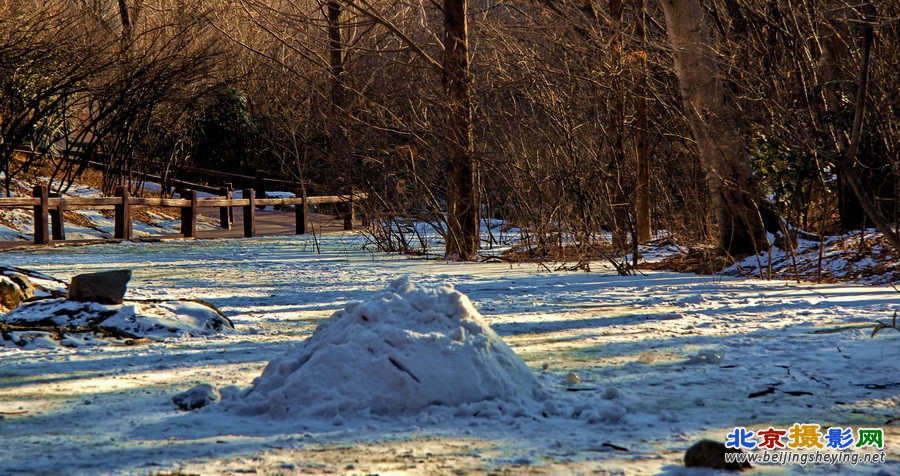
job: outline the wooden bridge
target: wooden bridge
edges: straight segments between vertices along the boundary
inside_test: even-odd
[[[0,208],[32,208],[34,216],[34,243],[39,245],[66,240],[64,214],[65,210],[114,210],[115,223],[113,237],[118,240],[133,240],[133,207],[167,207],[180,209],[181,225],[180,234],[186,238],[197,238],[197,217],[202,209],[218,209],[221,229],[230,230],[234,221],[234,208],[239,207],[242,212],[238,222],[242,224],[244,237],[257,236],[257,207],[272,206],[294,206],[294,234],[306,234],[310,229],[310,205],[335,204],[346,231],[352,229],[356,213],[356,202],[367,198],[367,194],[353,193],[345,195],[278,198],[257,198],[254,190],[249,188],[242,191],[242,198],[234,199],[231,192],[223,190],[224,195],[210,198],[199,198],[197,190],[183,191],[180,198],[148,198],[131,196],[126,187],[118,187],[112,197],[51,197],[46,186],[35,186],[32,197],[10,197],[0,198]]]

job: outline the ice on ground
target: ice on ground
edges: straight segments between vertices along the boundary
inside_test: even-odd
[[[546,395],[533,372],[486,323],[467,297],[447,284],[431,288],[418,287],[403,277],[390,283],[387,290],[364,302],[351,303],[321,323],[307,341],[269,364],[248,390],[230,397],[224,406],[241,414],[338,418],[342,416],[405,415],[417,413],[432,407],[452,407],[463,413],[476,413],[483,408],[477,404],[489,402],[492,410],[519,414],[537,412]]]

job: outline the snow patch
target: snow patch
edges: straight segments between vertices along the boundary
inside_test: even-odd
[[[90,336],[96,332],[132,338],[147,338],[155,340],[210,335],[221,332],[230,332],[234,327],[220,312],[205,303],[186,301],[149,301],[127,302],[121,305],[110,305],[88,302],[79,302],[59,298],[40,300],[24,304],[0,318],[0,322],[23,329],[28,327],[57,329],[60,337],[58,345],[48,332],[33,330],[7,333],[0,337],[0,345],[14,345],[24,349],[47,348],[60,345],[74,347],[98,345],[97,340]]]

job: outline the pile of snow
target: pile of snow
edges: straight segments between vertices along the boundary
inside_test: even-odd
[[[531,370],[485,322],[468,298],[448,284],[429,289],[417,287],[404,277],[391,282],[386,291],[364,302],[351,303],[320,324],[307,341],[269,364],[248,390],[222,395],[225,409],[248,415],[303,416],[339,419],[343,416],[408,415],[435,409],[451,409],[458,414],[524,414],[538,407],[548,396]]]
[[[4,316],[0,316],[0,328],[5,329],[0,335],[0,346],[17,347],[25,349],[48,348],[59,345],[70,347],[108,344],[101,337],[110,337],[124,339],[148,339],[160,341],[165,339],[212,335],[233,330],[233,324],[212,305],[198,301],[136,301],[118,305],[108,305],[90,302],[79,302],[59,298],[40,300],[23,304]]]

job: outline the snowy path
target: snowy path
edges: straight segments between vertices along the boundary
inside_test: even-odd
[[[319,237],[324,253],[315,255],[311,237],[274,237],[249,240],[110,245],[1,254],[0,262],[36,270],[65,279],[77,273],[126,267],[135,270],[128,295],[138,298],[197,298],[212,302],[234,321],[238,334],[207,339],[187,339],[144,346],[38,350],[0,349],[0,473],[95,474],[99,472],[144,474],[169,471],[210,474],[256,470],[262,473],[366,473],[400,471],[424,474],[470,473],[682,472],[680,457],[690,443],[704,437],[721,442],[734,426],[788,428],[794,423],[883,429],[888,463],[839,469],[841,473],[900,474],[900,333],[890,330],[870,339],[871,325],[900,309],[900,293],[889,287],[792,284],[656,273],[624,278],[608,272],[548,273],[529,265],[441,263],[359,251],[359,239],[350,233]],[[316,323],[351,301],[364,300],[399,275],[423,284],[451,283],[468,295],[491,325],[528,364],[570,417],[460,417],[449,415],[344,422],[282,421],[207,413],[179,414],[168,398],[199,383],[247,387],[267,363],[313,332]],[[834,474],[833,466],[761,466],[756,471]],[[569,386],[564,382],[571,371],[582,381]]]

